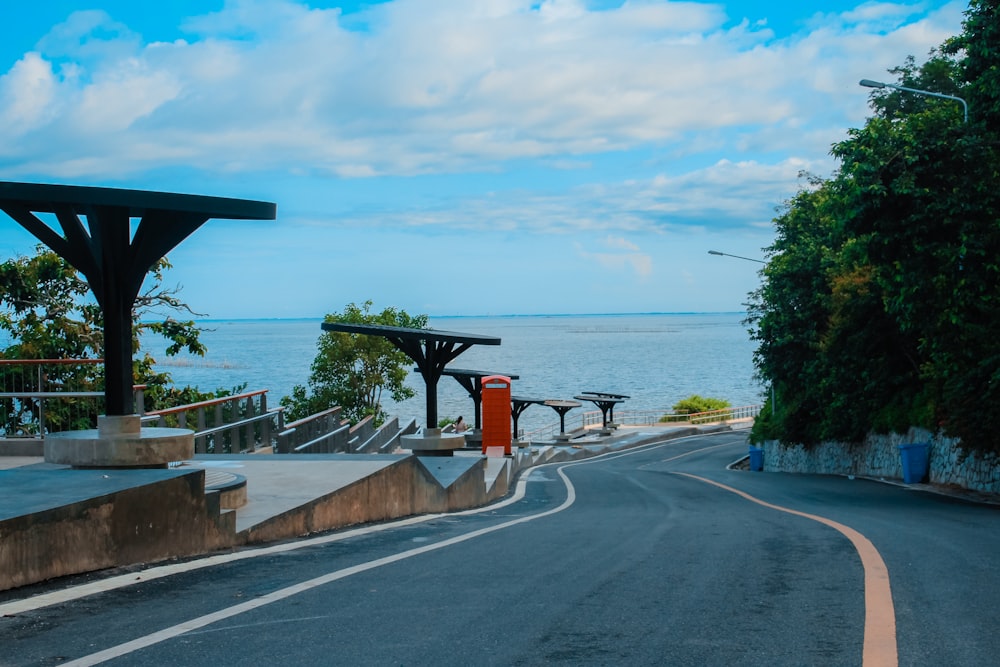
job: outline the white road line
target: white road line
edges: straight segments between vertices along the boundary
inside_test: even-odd
[[[292,542],[216,555],[185,562],[152,567],[140,572],[120,575],[62,590],[42,594],[21,600],[0,604],[0,616],[10,616],[76,600],[93,595],[170,576],[248,559],[283,553],[303,548],[313,547],[438,519],[445,516],[468,515],[490,511],[505,507],[522,499],[526,488],[525,479],[518,482],[514,493],[503,501],[490,505],[465,511],[445,514],[431,514],[415,516],[391,522],[366,526],[317,537],[300,539]]]
[[[234,616],[256,609],[347,577],[470,540],[517,525],[552,515],[563,511],[572,505],[576,500],[575,488],[563,472],[563,468],[573,463],[559,468],[558,472],[567,488],[567,498],[559,507],[544,512],[520,518],[477,530],[436,543],[416,548],[332,572],[273,592],[255,599],[190,620],[134,640],[64,664],[72,667],[93,665],[122,656]]]
[[[562,512],[574,504],[576,499],[575,488],[564,472],[565,468],[615,459],[643,452],[651,448],[672,444],[692,438],[679,438],[642,446],[619,453],[611,453],[575,462],[538,466],[533,470],[558,464],[557,472],[562,479],[567,490],[567,498],[560,506],[540,513],[522,517],[441,541],[342,569],[281,589],[251,600],[196,618],[64,664],[67,667],[80,667],[94,665],[123,656],[223,620],[248,612],[347,577],[467,541],[514,526],[550,516]],[[469,514],[493,510],[523,497],[530,474],[519,480],[515,496],[500,504],[453,514]]]
[[[525,493],[527,479],[532,472],[560,464],[552,463],[537,466],[526,472],[518,482],[512,495],[502,501],[478,508],[444,514],[431,514],[415,516],[391,522],[366,526],[311,538],[305,538],[281,544],[214,555],[189,561],[151,567],[142,571],[119,575],[57,591],[53,591],[28,598],[0,604],[0,616],[11,616],[154,580],[161,578],[248,559],[283,553],[303,548],[313,547],[434,520],[446,516],[463,516],[498,510],[520,501]],[[649,444],[630,449],[627,453],[634,453],[665,444],[679,442],[703,436],[690,436]],[[594,462],[619,453],[611,453],[574,463]]]

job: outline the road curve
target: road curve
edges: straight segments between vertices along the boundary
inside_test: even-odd
[[[540,467],[523,476],[511,498],[486,508],[354,529],[282,544],[98,578],[84,577],[19,592],[24,598],[0,600],[0,665],[76,664],[349,664],[526,665],[557,664],[894,665],[987,664],[1000,648],[987,620],[1000,585],[991,561],[997,545],[997,512],[887,486],[838,478],[727,471],[726,465],[747,451],[743,433],[728,433],[658,444],[578,462]],[[988,601],[953,600],[955,590],[980,590]],[[928,577],[943,561],[960,564],[964,572]],[[941,630],[928,619],[944,613]],[[913,540],[929,528],[936,537]]]

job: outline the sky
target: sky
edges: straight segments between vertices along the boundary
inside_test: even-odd
[[[946,39],[960,32],[966,1],[854,2],[599,0],[178,0],[145,4],[129,0],[49,0],[5,5],[0,34],[0,180],[102,186],[244,198],[277,203],[276,221],[209,221],[170,253],[166,280],[197,313],[214,319],[319,317],[371,299],[376,310],[391,306],[432,316],[472,315],[742,311],[761,265],[710,251],[760,259],[774,239],[773,219],[784,202],[806,185],[802,173],[828,177],[837,168],[829,149],[871,113],[861,78],[894,81],[889,71],[913,55],[919,64]],[[0,259],[32,254],[37,240],[0,212]]]

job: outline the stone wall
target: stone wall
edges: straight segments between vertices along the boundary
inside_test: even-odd
[[[951,485],[986,493],[1000,493],[1000,457],[993,453],[981,454],[961,450],[957,440],[932,435],[929,431],[913,428],[905,434],[871,435],[862,443],[845,443],[829,442],[807,448],[800,445],[784,445],[775,440],[764,443],[764,471],[852,475],[891,479],[903,479],[899,445],[909,443],[929,443],[929,483]]]

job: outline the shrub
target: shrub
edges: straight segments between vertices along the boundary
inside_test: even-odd
[[[723,409],[730,407],[730,403],[723,399],[704,397],[696,394],[683,399],[672,406],[674,413],[679,414],[690,414]]]
[[[730,403],[723,399],[705,397],[695,394],[679,401],[672,406],[673,413],[665,415],[658,420],[662,423],[687,421],[687,415],[724,409],[730,407]]]

